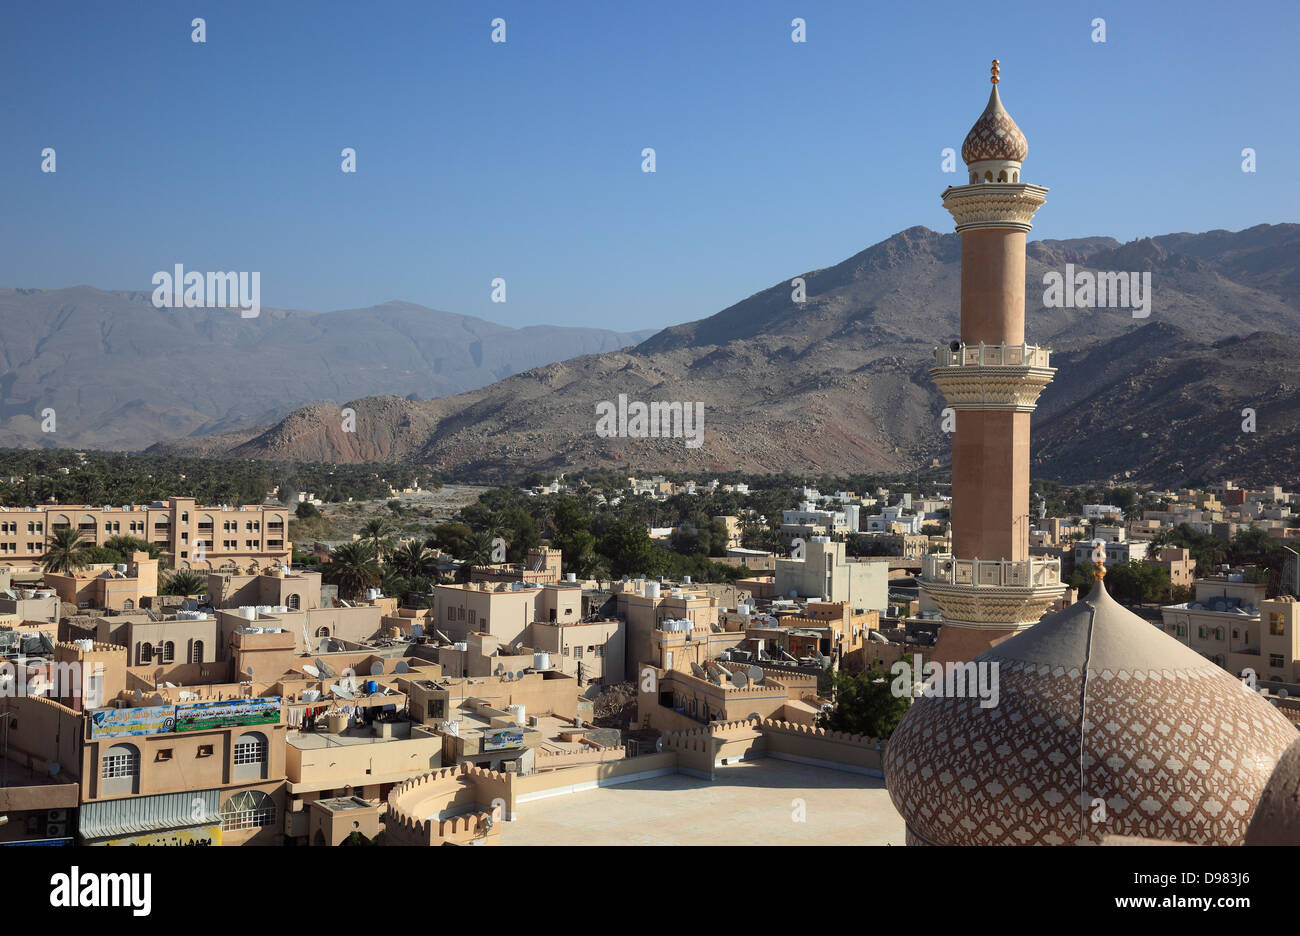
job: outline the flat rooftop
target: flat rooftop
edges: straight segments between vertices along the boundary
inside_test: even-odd
[[[506,845],[905,845],[904,822],[891,803],[882,779],[770,758],[763,758],[717,769],[714,782],[676,773],[645,780],[520,803],[517,821],[502,823],[499,844]],[[796,799],[802,800],[803,822],[795,821]]]

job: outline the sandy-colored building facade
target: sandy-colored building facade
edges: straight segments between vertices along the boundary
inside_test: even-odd
[[[288,509],[259,506],[200,506],[193,498],[177,497],[150,505],[102,506],[45,505],[31,508],[0,508],[0,561],[19,568],[38,569],[54,531],[61,529],[80,530],[84,546],[101,546],[114,536],[132,536],[158,546],[175,569],[214,570],[227,567],[258,568],[290,562],[292,550],[288,535]]]

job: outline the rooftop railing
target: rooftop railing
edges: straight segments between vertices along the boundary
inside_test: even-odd
[[[981,342],[977,345],[961,345],[956,351],[949,347],[935,348],[935,357],[939,366],[1010,366],[1049,367],[1050,349],[1043,346],[1026,344],[1013,345],[999,344],[985,344]]]
[[[923,558],[923,580],[940,583],[1002,587],[1028,587],[1058,585],[1061,581],[1060,559],[991,560],[957,559],[950,555],[934,554]]]

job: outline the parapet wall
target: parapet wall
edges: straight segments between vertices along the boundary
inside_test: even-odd
[[[883,759],[885,742],[875,738],[768,719],[761,726],[766,753],[770,756],[883,777]]]
[[[504,816],[504,810],[509,801],[509,779],[506,774],[464,764],[434,771],[401,783],[389,792],[385,830],[386,842],[396,845],[437,845],[448,839],[463,841],[486,833],[486,819],[490,816],[498,823]],[[439,820],[438,814],[448,810],[457,810],[458,815]]]

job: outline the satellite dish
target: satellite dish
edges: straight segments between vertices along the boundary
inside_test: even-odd
[[[143,695],[141,690],[138,689],[134,691],[134,697],[135,701],[142,701]]]
[[[764,674],[762,668],[756,665],[751,665],[747,670],[747,674],[749,681],[755,684],[760,684],[764,678]]]
[[[395,665],[394,672],[399,674],[409,673],[409,665],[404,661],[398,661]]]
[[[663,749],[663,741],[662,737],[656,738],[655,746],[656,752],[661,752]]]
[[[693,675],[699,678],[708,679],[707,674],[703,668],[696,662],[692,661],[690,664]]]
[[[740,671],[732,671],[731,676],[732,682],[737,686],[741,688],[747,688],[749,681],[747,673]]]
[[[513,681],[515,675],[511,672],[506,672],[503,677],[508,681]]]
[[[303,672],[312,677],[319,678],[321,674],[317,668],[310,664],[303,664],[302,667]]]
[[[370,675],[375,676],[382,675],[384,672],[384,664],[377,660],[372,662],[370,669]]]
[[[46,761],[45,766],[50,776],[57,776],[61,770],[61,764],[56,761]]]
[[[254,668],[250,665],[245,668],[245,673],[251,680],[254,675]]]

